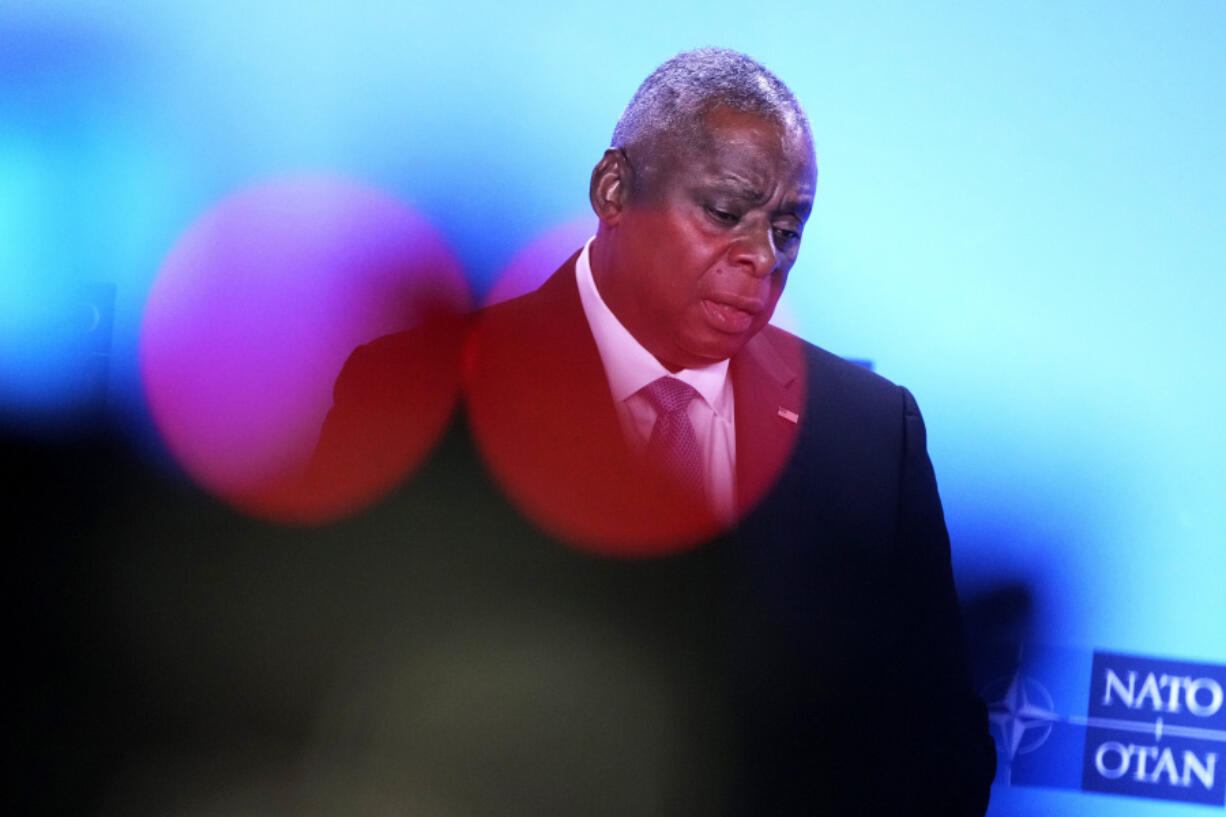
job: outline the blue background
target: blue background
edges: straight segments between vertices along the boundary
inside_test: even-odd
[[[421,209],[450,241],[480,294],[517,250],[545,231],[585,213],[587,178],[623,105],[649,70],[680,49],[713,44],[744,50],[789,82],[813,119],[821,168],[817,204],[784,300],[799,334],[838,353],[872,360],[880,373],[912,388],[924,410],[952,538],[959,591],[969,606],[1005,591],[1005,610],[1029,642],[1221,663],[1226,660],[1226,323],[1226,107],[1226,7],[1219,2],[847,3],[619,3],[580,9],[569,3],[506,4],[131,2],[41,2],[0,6],[0,405],[7,419],[49,434],[98,393],[84,360],[98,353],[79,329],[79,293],[114,292],[105,412],[123,426],[133,447],[158,458],[139,381],[137,347],[141,310],[159,264],[182,231],[220,197],[259,180],[305,170],[338,173],[377,185]],[[1186,812],[1187,806],[997,785],[990,814],[1144,815]]]

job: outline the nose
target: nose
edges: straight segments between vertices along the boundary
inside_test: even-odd
[[[778,257],[773,238],[771,224],[745,224],[745,231],[738,236],[731,250],[731,261],[755,278],[764,278],[773,272],[778,264]]]

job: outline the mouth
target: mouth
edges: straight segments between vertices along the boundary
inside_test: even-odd
[[[748,331],[764,308],[762,300],[726,293],[719,293],[701,300],[703,309],[709,323],[717,330],[732,334],[738,334]]]

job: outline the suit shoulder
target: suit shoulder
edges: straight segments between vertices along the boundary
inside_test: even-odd
[[[582,313],[575,276],[575,261],[580,253],[576,252],[553,273],[536,289],[507,300],[482,308],[475,315],[475,323],[486,330],[507,329],[538,330],[553,323],[568,313]]]
[[[361,369],[390,367],[412,351],[416,345],[415,338],[418,330],[410,329],[379,337],[358,346],[352,351],[346,362],[346,368],[356,368]]]
[[[382,336],[357,347],[351,352],[335,382],[333,393],[334,401],[402,398],[405,392],[415,392],[427,387],[450,386],[457,368],[460,347],[467,323],[466,316],[455,315],[430,320],[414,328]]]
[[[806,364],[808,378],[811,387],[837,395],[845,399],[853,398],[876,404],[897,404],[905,393],[905,389],[865,366],[837,355],[775,326],[769,325],[760,332],[765,341],[775,350],[800,349]]]
[[[406,359],[410,358],[420,346],[415,330],[408,330],[382,336],[353,348],[346,360],[336,382],[336,389],[341,392],[359,388],[364,384],[372,384],[401,370]]]

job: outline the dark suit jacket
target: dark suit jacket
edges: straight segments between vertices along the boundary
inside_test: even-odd
[[[763,330],[730,362],[736,406],[738,499],[743,517],[728,531],[679,496],[625,448],[598,353],[578,300],[573,257],[536,292],[480,312],[460,343],[456,332],[407,334],[383,339],[356,352],[341,375],[320,445],[323,459],[350,459],[352,469],[416,434],[393,410],[421,381],[399,386],[403,372],[421,371],[420,355],[440,352],[461,366],[468,427],[481,460],[507,497],[550,537],[576,545],[579,553],[649,556],[688,548],[705,567],[685,580],[703,583],[720,601],[714,639],[698,635],[727,692],[731,729],[726,811],[739,814],[982,814],[996,758],[982,705],[969,690],[945,525],[918,408],[907,390],[771,326]],[[374,420],[385,427],[373,436],[364,403],[382,405]]]

